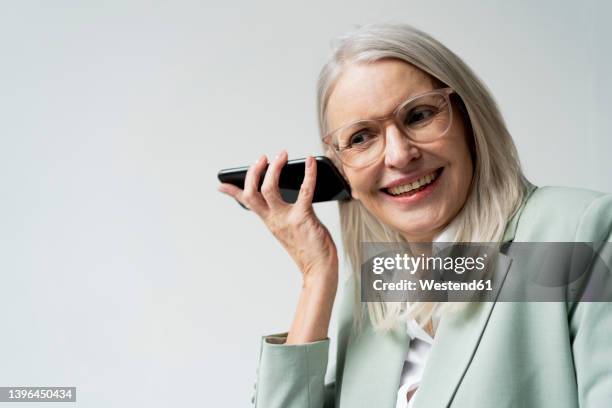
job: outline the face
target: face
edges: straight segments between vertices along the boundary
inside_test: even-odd
[[[399,231],[409,242],[432,241],[451,221],[459,212],[466,200],[471,183],[473,170],[466,127],[458,108],[453,104],[451,127],[444,136],[432,142],[417,144],[408,139],[391,119],[384,122],[386,148],[379,160],[363,168],[343,167],[343,171],[352,189],[353,198],[359,200],[367,210],[381,221]],[[411,97],[439,88],[432,77],[413,66],[398,60],[388,59],[369,64],[353,64],[344,69],[329,98],[327,110],[328,129],[332,130],[361,119],[374,119],[390,115],[399,104]]]

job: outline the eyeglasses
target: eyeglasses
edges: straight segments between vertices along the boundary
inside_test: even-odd
[[[452,111],[449,95],[455,91],[451,88],[442,88],[409,98],[403,102],[388,116],[376,119],[362,120],[342,126],[323,136],[323,142],[332,148],[338,158],[344,165],[355,168],[364,167],[378,160],[384,152],[386,141],[383,123],[391,118],[408,139],[416,143],[427,143],[437,140],[446,134],[451,125],[452,119]]]

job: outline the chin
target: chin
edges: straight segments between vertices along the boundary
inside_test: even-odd
[[[433,214],[429,211],[418,211],[413,214],[408,214],[405,212],[399,211],[394,211],[392,218],[388,224],[401,233],[407,240],[422,241],[432,241],[441,231],[444,224],[441,220],[441,218]],[[400,224],[396,224],[399,219],[403,220]],[[395,221],[396,225],[392,222]]]
[[[432,203],[424,207],[411,209],[401,207],[384,199],[370,202],[371,206],[365,206],[370,208],[373,216],[397,231],[409,241],[414,241],[431,242],[441,230],[445,223],[443,214],[447,212],[439,205],[431,205]]]

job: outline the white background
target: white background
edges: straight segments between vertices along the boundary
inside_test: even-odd
[[[255,377],[261,335],[288,329],[299,290],[299,272],[256,217],[216,191],[218,169],[252,163],[262,152],[272,156],[287,147],[291,158],[320,153],[315,117],[315,80],[330,51],[330,40],[359,24],[387,20],[407,22],[432,34],[467,61],[488,85],[499,104],[517,144],[527,176],[537,185],[568,185],[612,192],[611,48],[610,5],[604,1],[459,1],[309,1],[308,5],[288,2],[121,1],[1,1],[0,23],[0,386],[78,386],[78,407],[248,406]],[[330,203],[316,205],[320,216],[338,239],[337,206]]]

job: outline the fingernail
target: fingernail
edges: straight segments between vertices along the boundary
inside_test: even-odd
[[[312,165],[312,157],[310,156],[308,156],[306,160],[306,168],[310,168]]]

